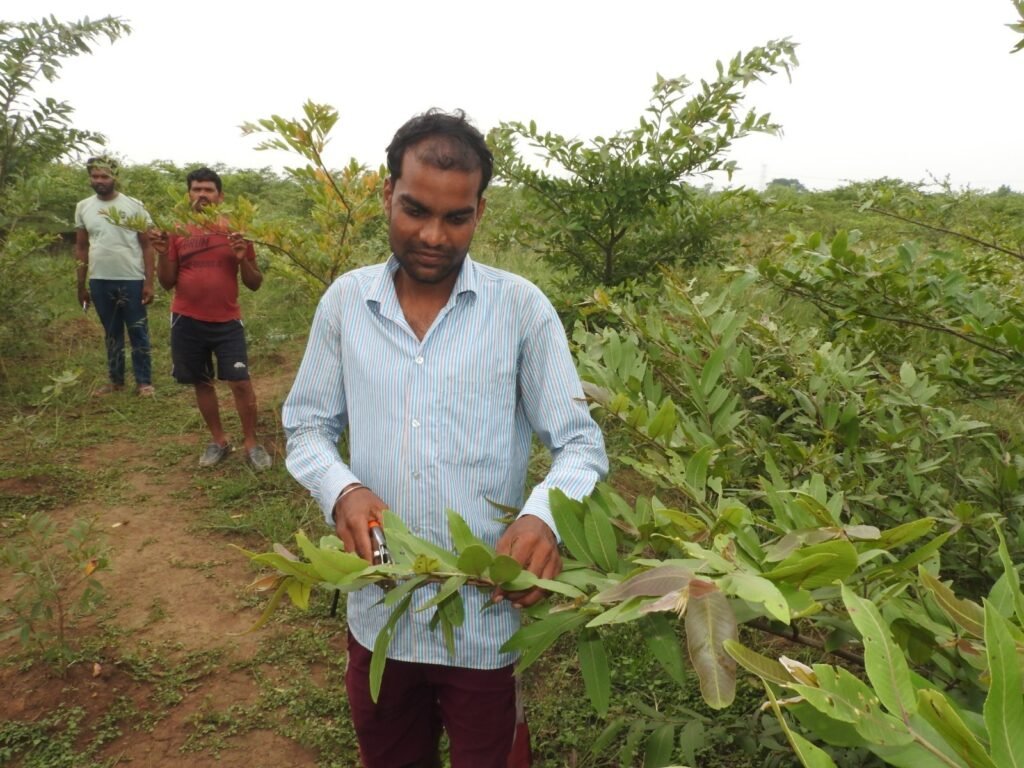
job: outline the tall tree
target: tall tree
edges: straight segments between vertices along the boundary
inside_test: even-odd
[[[104,36],[111,42],[132,31],[124,19],[109,16],[96,20],[84,19],[73,22],[62,22],[51,16],[37,22],[0,22],[0,194],[17,179],[26,177],[39,168],[72,152],[86,149],[104,142],[101,134],[73,127],[71,123],[73,108],[68,102],[50,98],[34,98],[34,90],[41,80],[51,82],[56,79],[65,59],[91,52],[90,44]]]

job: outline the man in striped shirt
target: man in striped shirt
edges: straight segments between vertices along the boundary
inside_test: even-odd
[[[482,135],[463,116],[432,110],[402,125],[389,146],[384,198],[392,254],[386,263],[354,270],[340,277],[321,298],[298,375],[283,410],[290,472],[313,494],[347,549],[370,559],[369,523],[390,508],[400,515],[414,534],[452,550],[445,510],[460,512],[476,535],[542,578],[553,578],[562,568],[548,496],[552,488],[582,499],[608,471],[603,439],[588,410],[560,320],[550,302],[535,285],[520,277],[474,262],[467,253],[486,204],[484,196],[494,162]],[[443,727],[449,734],[452,768],[506,768],[512,754],[528,753],[528,744],[515,743],[517,702],[512,667],[516,657],[499,649],[519,626],[519,610],[543,598],[540,590],[503,595],[490,596],[464,588],[465,624],[455,630],[455,653],[450,655],[441,633],[430,630],[430,610],[416,611],[436,595],[436,588],[417,589],[412,608],[395,628],[378,703],[369,700],[369,651],[392,610],[380,603],[383,593],[374,585],[348,596],[349,662],[346,680],[363,763],[366,767],[439,766],[438,741]],[[533,434],[551,451],[552,461],[547,476],[527,494],[525,482]],[[516,521],[506,527],[492,502],[521,509]],[[348,430],[349,460],[339,456],[338,440]]]

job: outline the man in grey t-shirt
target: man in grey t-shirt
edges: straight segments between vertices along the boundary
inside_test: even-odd
[[[92,302],[104,327],[108,365],[109,382],[94,392],[100,395],[122,390],[125,385],[125,331],[130,339],[132,367],[138,395],[153,396],[151,353],[146,307],[153,299],[154,256],[147,234],[113,224],[109,214],[115,208],[121,220],[141,218],[145,229],[154,225],[142,203],[118,191],[116,181],[117,163],[105,157],[92,157],[86,163],[91,185],[96,194],[79,202],[75,212],[78,300],[85,311]]]

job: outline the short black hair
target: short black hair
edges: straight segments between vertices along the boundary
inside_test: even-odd
[[[424,162],[442,170],[457,170],[466,172],[481,171],[481,181],[477,196],[482,196],[493,175],[493,156],[482,133],[470,123],[462,109],[449,113],[437,108],[433,108],[412,118],[399,128],[387,148],[387,165],[392,180],[401,178],[403,157],[407,149],[417,146],[423,146],[417,156]]]
[[[190,189],[193,181],[209,181],[214,183],[218,193],[222,193],[222,181],[219,175],[209,167],[203,166],[193,170],[187,175],[186,179],[187,189]]]

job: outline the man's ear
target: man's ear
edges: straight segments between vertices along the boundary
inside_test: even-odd
[[[391,217],[392,199],[394,186],[393,185],[391,177],[384,180],[383,189],[383,199],[384,211],[389,221]]]
[[[487,199],[482,196],[479,199],[476,214],[476,221],[479,222],[483,216],[487,203]]]

